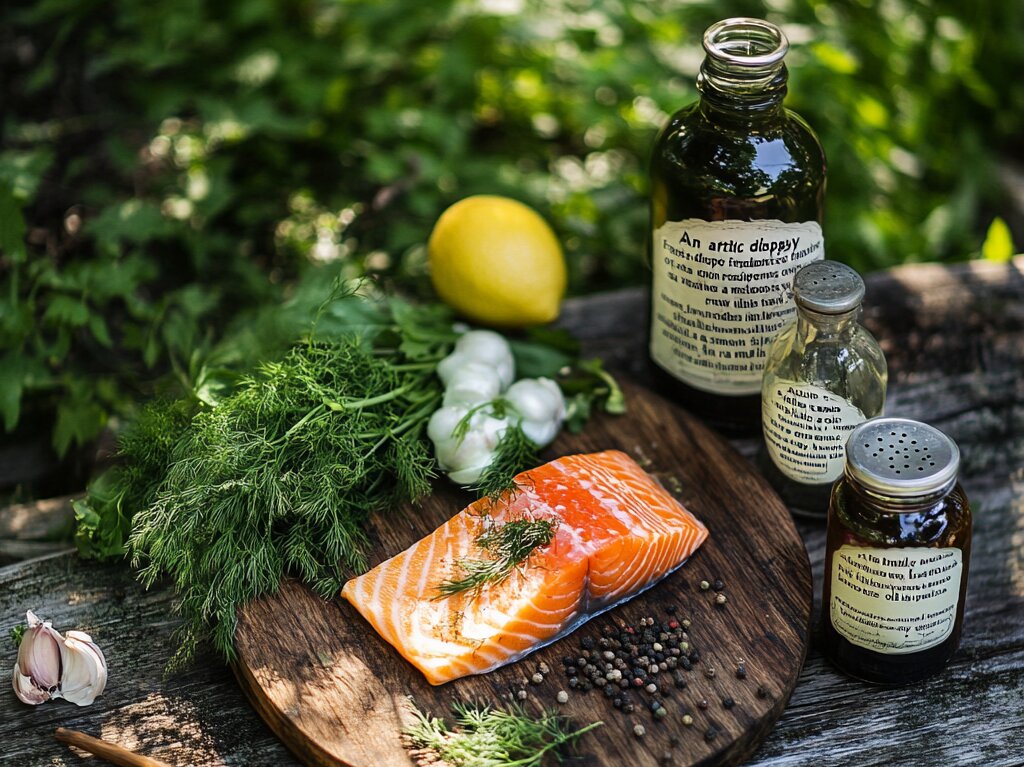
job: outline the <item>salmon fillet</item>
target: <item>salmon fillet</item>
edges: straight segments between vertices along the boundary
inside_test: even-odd
[[[683,564],[707,537],[709,531],[631,458],[618,450],[564,457],[517,476],[518,492],[494,503],[479,499],[411,547],[344,585],[342,594],[397,651],[436,685],[470,674],[482,674],[514,661],[567,634],[592,617],[645,590]],[[476,543],[481,534],[498,526],[519,519],[550,520],[557,525],[550,545],[538,548],[503,581],[447,596],[439,596],[438,585],[465,575],[459,560],[491,558]]]

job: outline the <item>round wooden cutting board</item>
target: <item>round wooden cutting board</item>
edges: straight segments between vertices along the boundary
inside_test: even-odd
[[[578,727],[600,720],[604,725],[584,735],[575,746],[580,763],[600,767],[656,767],[670,753],[672,765],[736,765],[753,752],[781,714],[797,680],[808,647],[813,585],[806,550],[783,503],[746,461],[697,420],[647,390],[634,386],[627,389],[629,413],[621,417],[597,416],[580,435],[564,434],[544,457],[617,448],[630,454],[709,527],[710,537],[682,568],[648,591],[585,624],[574,633],[505,668],[434,687],[392,649],[345,600],[322,601],[296,581],[285,581],[278,593],[246,606],[238,619],[236,676],[258,712],[299,759],[309,765],[365,767],[408,767],[412,762],[400,736],[411,721],[410,695],[420,709],[450,721],[453,700],[503,704],[510,692],[526,688],[528,708],[556,708]],[[690,647],[700,650],[701,660],[686,675],[686,688],[665,684],[667,717],[656,720],[642,703],[650,698],[645,693],[631,694],[637,710],[625,715],[598,689],[583,694],[569,689],[560,658],[579,654],[583,637],[599,638],[602,626],[624,621],[636,627],[645,616],[664,621],[671,606],[677,619],[690,618]],[[470,502],[471,497],[439,481],[436,493],[419,507],[375,519],[371,565],[390,557],[429,533]],[[699,589],[700,581],[723,580],[727,604],[714,606],[715,591]],[[543,660],[552,669],[540,685],[526,683]],[[555,697],[562,688],[570,692],[568,705],[558,705]],[[744,662],[746,679],[737,678],[738,662]],[[645,726],[643,738],[633,734],[636,723]],[[689,727],[682,722],[687,711],[694,720]]]

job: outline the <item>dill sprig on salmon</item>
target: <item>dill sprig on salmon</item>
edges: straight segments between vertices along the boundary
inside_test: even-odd
[[[557,525],[550,520],[537,520],[519,519],[492,527],[476,538],[476,546],[492,555],[493,559],[462,558],[458,563],[464,573],[462,578],[445,580],[437,586],[439,599],[470,590],[478,590],[487,584],[501,583],[529,558],[537,548],[550,545]]]

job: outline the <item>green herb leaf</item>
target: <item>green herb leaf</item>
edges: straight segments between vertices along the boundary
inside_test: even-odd
[[[9,636],[11,642],[16,650],[20,648],[21,642],[24,635],[28,628],[26,624],[18,624],[10,629]]]
[[[550,545],[555,533],[556,523],[550,520],[535,520],[522,519],[511,521],[491,528],[479,536],[476,541],[477,546],[492,556],[489,560],[462,558],[458,564],[465,573],[462,578],[443,581],[437,587],[440,599],[469,590],[477,590],[488,584],[499,584],[509,577],[514,570],[525,562],[538,548]]]

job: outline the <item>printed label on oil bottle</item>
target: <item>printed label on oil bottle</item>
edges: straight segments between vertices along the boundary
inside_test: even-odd
[[[763,432],[768,451],[775,465],[788,478],[806,484],[832,483],[842,475],[845,464],[845,446],[849,433],[866,418],[861,410],[842,397],[822,387],[809,384],[779,381],[771,384],[768,391],[763,392],[762,405]]]
[[[786,223],[776,220],[710,222],[698,219],[667,222],[653,231],[653,259],[651,356],[659,366],[686,384],[708,392],[738,396],[758,393],[768,347],[781,328],[796,314],[791,292],[792,277],[800,267],[825,257],[821,229],[817,222]]]
[[[830,620],[837,632],[855,645],[884,654],[904,654],[922,651],[942,643],[952,632],[956,619],[962,572],[962,551],[957,548],[904,548],[878,549],[844,545],[834,553],[831,577]]]

